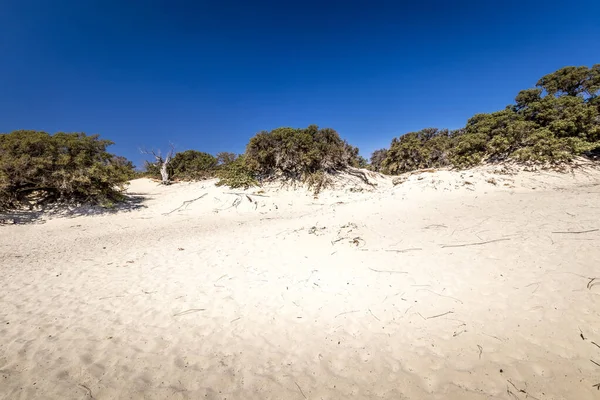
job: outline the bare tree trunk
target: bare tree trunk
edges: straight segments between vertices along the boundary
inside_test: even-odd
[[[173,151],[171,148],[171,150],[167,155],[160,168],[160,171],[162,179],[162,184],[167,185],[171,184],[170,183],[169,176],[167,168],[172,158],[172,155]]]
[[[163,159],[160,150],[156,151],[152,150],[148,151],[149,150],[139,150],[144,154],[151,154],[155,159],[157,164],[160,168],[160,172],[162,180],[161,184],[168,185],[171,183],[169,177],[168,166],[172,159],[174,155],[174,147],[171,143],[171,147],[165,159]]]

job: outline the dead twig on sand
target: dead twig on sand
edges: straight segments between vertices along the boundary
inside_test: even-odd
[[[598,362],[594,362],[596,361],[590,359],[591,362],[600,367],[600,364]]]
[[[297,382],[294,382],[297,387],[304,398],[307,399],[307,398],[302,389]]]
[[[427,319],[431,319],[436,318],[450,314],[454,313],[453,311],[450,311],[440,314],[425,318]]]
[[[368,310],[369,312],[376,320],[381,321],[378,317],[374,315],[372,311],[369,309]]]
[[[109,299],[111,298],[115,298],[126,297],[123,295],[118,295],[114,296],[110,296],[104,297],[99,298],[99,300]]]
[[[600,231],[600,229],[590,229],[592,230],[576,231],[559,231],[551,232],[554,234],[580,234],[593,232]]]
[[[462,244],[445,244],[440,246],[443,248],[450,248],[459,247],[474,246],[483,245],[491,243],[503,241],[508,241],[512,239],[508,238],[502,238],[500,239],[496,239],[487,241],[470,243]]]
[[[593,277],[595,278],[588,278],[590,279],[587,285],[585,286],[589,289],[587,290],[591,290],[592,287],[595,286],[594,282],[595,282],[597,278]]]
[[[387,252],[392,252],[403,253],[411,251],[418,251],[423,249],[421,248],[408,248],[406,249],[397,249],[399,250],[394,249],[390,249],[384,250]]]
[[[506,381],[509,382],[514,388],[516,390],[520,393],[522,393],[526,395],[526,397],[531,398],[535,400],[540,400],[540,399],[532,395],[526,391],[527,390],[517,388],[515,384],[514,384],[510,379]],[[527,384],[525,384],[526,386],[527,388]]]
[[[180,209],[185,206],[185,208],[184,209],[192,203],[200,199],[201,199],[207,195],[207,193],[204,194],[194,199],[185,201],[182,204],[182,205],[171,211],[166,213],[163,213],[163,215],[168,215]]]
[[[433,290],[427,289],[419,289],[416,291],[427,291],[438,296],[443,297],[449,298],[454,300],[462,304],[464,304],[462,301],[456,298],[449,296],[440,294],[432,291]]]
[[[369,269],[375,272],[384,273],[401,273],[406,274],[409,272],[404,271],[386,270],[379,270],[369,267]]]
[[[505,341],[500,338],[496,336],[491,335],[483,333],[484,335],[495,339],[499,341],[503,342]]]
[[[89,399],[95,399],[90,388],[87,386],[83,384],[79,384],[79,386],[86,390],[87,395],[91,398]]]
[[[443,224],[432,224],[422,228],[424,229],[441,228],[447,228],[447,226]]]
[[[229,194],[241,196],[241,195],[252,196],[265,197],[270,197],[270,196],[259,194],[244,193],[234,192],[225,192],[225,194]]]
[[[342,315],[353,313],[359,312],[361,310],[353,310],[351,311],[343,312],[335,316],[334,319]]]
[[[536,282],[529,284],[524,287],[529,287],[535,285],[537,285],[535,289],[533,290],[532,294],[534,294],[539,288],[541,284],[541,282]]]
[[[483,350],[482,346],[478,345],[477,346],[479,350],[479,359],[481,359],[482,354]]]
[[[175,317],[189,314],[201,311],[205,311],[207,309],[190,309],[174,314],[173,316]]]
[[[600,345],[599,345],[596,343],[592,341],[591,343],[595,345],[596,347],[600,348]]]
[[[222,285],[217,285],[217,281],[218,282],[223,278],[229,275],[225,274],[220,277],[214,282],[213,281],[213,286],[216,287],[225,287]]]

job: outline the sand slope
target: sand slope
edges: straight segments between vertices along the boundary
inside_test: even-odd
[[[600,330],[600,279],[600,240],[600,172],[589,168],[568,174],[522,172],[512,175],[495,173],[491,167],[461,173],[446,171],[416,173],[394,187],[390,178],[372,177],[379,185],[370,191],[354,183],[315,198],[307,191],[272,187],[242,191],[214,187],[214,181],[163,187],[147,180],[133,181],[129,191],[143,196],[143,208],[111,215],[50,219],[42,224],[0,226],[0,399],[349,399],[594,399],[600,394],[593,385],[600,383],[600,356]],[[183,202],[204,196],[177,209]]]

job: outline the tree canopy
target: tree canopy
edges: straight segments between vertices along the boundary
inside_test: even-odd
[[[563,162],[600,147],[600,101],[598,96],[600,89],[600,63],[591,67],[566,67],[543,77],[537,82],[537,87],[520,91],[515,98],[515,104],[508,106],[503,110],[487,114],[477,114],[468,120],[465,127],[451,132],[432,128],[406,134],[393,140],[380,164],[383,172],[395,174],[421,168],[452,166],[461,168],[475,165],[483,161],[494,162],[513,160],[524,162],[552,163]],[[378,155],[373,154],[376,160],[384,153],[380,149]]]
[[[113,144],[111,141],[102,139],[97,135],[87,135],[83,133],[58,133],[51,135],[45,132],[20,130],[0,135],[0,208],[12,208],[27,204],[40,204],[56,201],[75,201],[99,203],[116,200],[121,197],[120,193],[127,181],[133,177],[134,172],[132,163],[122,157],[118,157],[106,151],[107,147]]]

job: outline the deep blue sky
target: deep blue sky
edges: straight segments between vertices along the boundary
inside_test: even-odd
[[[96,133],[117,143],[110,150],[140,163],[139,146],[166,148],[170,140],[181,150],[192,148],[213,153],[220,151],[242,152],[249,138],[257,132],[283,126],[304,127],[312,123],[334,128],[367,157],[374,149],[388,146],[392,137],[428,126],[460,128],[472,114],[499,110],[512,101],[519,90],[535,85],[538,78],[565,65],[590,65],[600,62],[600,1],[401,1],[316,1],[46,0],[0,0],[0,133],[18,129]]]

